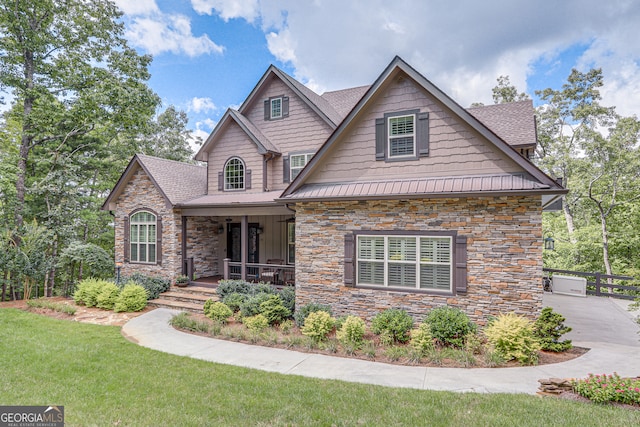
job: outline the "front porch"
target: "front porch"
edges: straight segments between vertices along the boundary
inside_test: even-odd
[[[181,238],[183,255],[181,273],[189,277],[190,281],[195,284],[215,287],[220,279],[238,279],[250,282],[268,282],[277,287],[295,285],[295,223],[292,215],[222,215],[210,216],[201,211],[184,211],[182,216]]]

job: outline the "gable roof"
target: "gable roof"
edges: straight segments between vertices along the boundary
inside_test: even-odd
[[[363,86],[327,92],[323,93],[321,96],[331,104],[338,114],[343,118],[348,114],[367,91],[370,87],[370,85]]]
[[[132,159],[100,209],[105,210],[114,210],[116,201],[136,171],[142,169],[146,174],[164,199],[168,208],[170,208],[180,203],[206,194],[207,188],[207,172],[206,167],[140,154],[136,154]]]
[[[228,109],[218,123],[198,152],[195,156],[195,160],[207,161],[206,155],[215,141],[219,131],[231,120],[235,121],[256,146],[259,154],[263,155],[269,153],[280,154],[279,149],[247,118],[236,110]]]
[[[535,111],[531,100],[521,101],[499,104],[467,108],[467,111],[484,124],[506,142],[514,147],[535,146],[537,142],[536,128],[535,123]]]
[[[333,129],[342,121],[342,117],[327,100],[323,98],[283,71],[271,64],[255,87],[237,111],[243,114],[250,104],[255,100],[264,84],[272,75],[277,77],[286,85],[304,102],[314,111]]]
[[[302,189],[307,179],[320,166],[334,144],[339,140],[347,126],[358,117],[359,113],[365,109],[382,89],[400,73],[405,75],[414,81],[450,110],[454,115],[467,124],[519,166],[525,172],[531,176],[533,181],[538,181],[547,192],[565,193],[566,191],[555,181],[534,165],[520,155],[516,150],[503,140],[473,115],[462,107],[398,56],[396,56],[356,105],[340,125],[318,151],[309,163],[283,193],[280,199],[287,200],[302,198],[305,193]],[[537,191],[533,188],[526,191]],[[347,197],[347,193],[342,196]]]

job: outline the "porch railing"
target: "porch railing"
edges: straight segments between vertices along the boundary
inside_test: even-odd
[[[590,295],[605,296],[622,299],[632,300],[640,296],[640,286],[621,285],[620,282],[634,281],[634,277],[627,276],[609,275],[597,272],[582,272],[565,270],[561,270],[544,268],[543,270],[546,274],[546,278],[552,277],[553,273],[564,274],[587,278],[587,286],[586,293]],[[613,283],[614,280],[619,283]]]
[[[268,282],[276,286],[291,286],[295,284],[295,267],[291,265],[268,264],[254,263],[247,263],[244,265],[245,271],[245,277],[248,282]],[[242,279],[243,275],[242,273],[243,265],[241,262],[234,262],[227,258],[224,261],[224,279]]]

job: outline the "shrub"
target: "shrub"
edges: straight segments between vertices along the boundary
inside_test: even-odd
[[[280,321],[279,327],[282,333],[286,335],[290,333],[293,326],[293,321],[289,319],[288,319],[281,322]]]
[[[276,288],[270,285],[269,283],[260,282],[256,284],[249,284],[249,294],[254,295],[256,295],[261,293],[270,294],[275,294],[278,292]]]
[[[425,356],[429,351],[434,349],[433,337],[431,333],[430,325],[426,322],[422,322],[416,329],[411,330],[410,334],[411,338],[410,344],[412,348],[416,350],[421,356]]]
[[[284,306],[289,309],[290,313],[295,313],[295,288],[292,286],[288,286],[281,289],[278,294],[282,300]]]
[[[108,310],[112,310],[115,304],[120,293],[120,288],[114,283],[105,283],[101,288],[100,292],[97,297],[97,307]]]
[[[191,317],[189,313],[185,312],[181,312],[171,318],[169,322],[171,326],[180,329],[188,330],[194,332],[200,332],[209,333],[211,329],[209,322],[203,321],[199,321]]]
[[[560,314],[556,312],[550,307],[545,307],[534,324],[534,328],[535,336],[539,339],[542,349],[555,352],[562,352],[572,348],[572,344],[571,340],[559,341],[560,337],[564,334],[571,331],[573,329],[564,325],[565,318]]]
[[[306,336],[310,337],[313,341],[318,342],[325,340],[334,327],[335,319],[331,317],[331,315],[325,311],[314,311],[309,314],[305,320],[301,332]]]
[[[244,317],[242,320],[243,324],[253,333],[256,334],[266,329],[269,325],[267,318],[261,314],[258,314],[253,316],[248,317]]]
[[[245,294],[245,295],[249,293],[249,284],[242,280],[221,280],[218,287],[217,287],[216,291],[220,298],[220,300],[224,300],[227,295],[234,293]]]
[[[352,347],[356,349],[360,348],[362,344],[366,326],[364,321],[360,318],[355,316],[348,316],[344,321],[336,334],[338,339],[343,345]]]
[[[409,352],[406,347],[393,345],[388,347],[384,351],[384,355],[392,361],[397,361],[405,357],[407,357]]]
[[[88,278],[81,281],[78,285],[74,293],[73,298],[76,304],[84,305],[88,307],[94,307],[97,303],[97,298],[102,288],[107,282],[103,280],[99,279],[92,278]]]
[[[490,321],[489,325],[485,328],[484,333],[488,341],[507,361],[514,359],[523,364],[535,364],[537,361],[537,352],[540,348],[540,344],[535,335],[533,322],[525,318],[514,313],[502,314]]]
[[[140,311],[146,307],[148,294],[144,287],[130,282],[122,289],[114,306],[114,312],[127,312]]]
[[[246,301],[248,297],[246,294],[242,294],[237,292],[233,292],[226,295],[222,300],[234,313],[239,311],[242,304]]]
[[[49,301],[45,299],[34,299],[32,300],[27,300],[26,303],[29,307],[34,308],[42,308],[66,314],[72,316],[76,313],[77,309],[73,306],[65,303],[61,303]]]
[[[410,337],[410,331],[413,326],[413,320],[405,310],[395,309],[388,309],[376,315],[372,320],[372,330],[376,335],[387,334],[395,341],[403,343],[408,341]]]
[[[306,319],[310,313],[318,311],[322,311],[326,312],[330,315],[332,315],[332,311],[330,306],[322,304],[314,303],[310,303],[300,307],[300,310],[295,311],[294,318],[295,322],[298,327],[302,327],[304,324]]]
[[[209,299],[205,302],[204,307],[204,314],[209,318],[215,321],[222,323],[226,323],[229,317],[233,316],[233,312],[226,304]]]
[[[123,278],[122,283],[127,283],[127,284],[132,282],[143,287],[147,292],[147,299],[156,299],[163,292],[167,291],[170,287],[171,283],[169,280],[157,277],[153,277],[138,273],[135,273],[127,278]]]
[[[429,324],[433,338],[441,345],[446,346],[452,346],[458,348],[464,347],[465,337],[469,334],[476,333],[477,327],[468,317],[464,312],[457,308],[446,306],[442,306],[431,310],[425,318],[425,322]]]
[[[271,295],[266,293],[260,293],[255,295],[249,296],[240,306],[240,312],[242,317],[250,317],[255,315],[260,314],[260,304],[265,301],[269,299]]]
[[[617,373],[610,375],[603,374],[599,375],[589,374],[586,379],[581,379],[573,381],[573,389],[580,395],[589,399],[594,402],[599,403],[618,402],[631,405],[640,405],[640,379],[621,378]]]
[[[283,305],[282,300],[279,295],[270,295],[266,300],[260,303],[259,312],[266,317],[270,325],[278,324],[291,315],[291,311]]]

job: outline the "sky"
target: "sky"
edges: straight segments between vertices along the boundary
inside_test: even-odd
[[[129,43],[141,53],[153,55],[149,85],[163,100],[162,110],[171,104],[188,113],[190,129],[204,140],[228,107],[237,108],[249,94],[268,67],[273,64],[299,80],[317,93],[371,84],[397,54],[465,108],[474,102],[493,103],[491,95],[498,76],[507,75],[520,92],[527,92],[538,106],[534,91],[547,88],[560,89],[574,67],[583,72],[602,67],[605,84],[601,90],[603,105],[614,106],[621,115],[640,115],[640,0],[241,0],[115,0],[124,13],[122,18]]]

